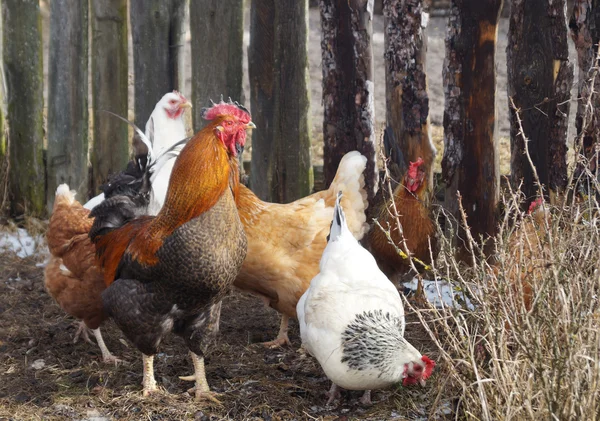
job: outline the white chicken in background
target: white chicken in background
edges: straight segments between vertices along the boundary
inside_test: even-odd
[[[192,106],[181,92],[173,91],[164,95],[156,105],[146,125],[144,133],[132,123],[118,116],[134,127],[137,139],[143,143],[147,149],[148,158],[161,156],[165,151],[177,142],[185,139],[187,135],[184,118],[184,111]],[[154,166],[154,170],[150,178],[152,189],[150,201],[147,212],[150,215],[156,215],[164,202],[172,168],[176,158],[184,145],[183,144],[163,156]],[[86,202],[84,207],[91,210],[105,199],[104,192]],[[136,145],[134,139],[134,150]]]
[[[372,255],[358,243],[348,228],[343,210],[340,205],[341,191],[337,198],[328,242],[320,262],[320,273],[315,277],[297,305],[297,310],[303,347],[317,359],[329,379],[333,382],[327,404],[332,403],[339,395],[339,387],[352,390],[366,390],[360,403],[371,404],[370,390],[384,388],[401,382],[406,386],[417,382],[423,385],[434,369],[435,363],[412,346],[404,337],[405,321],[403,304],[396,288],[378,267]]]

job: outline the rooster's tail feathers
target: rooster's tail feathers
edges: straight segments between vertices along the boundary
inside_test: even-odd
[[[358,241],[363,237],[369,228],[366,218],[365,211],[368,205],[367,196],[365,189],[364,172],[367,162],[367,158],[358,151],[351,151],[345,155],[340,162],[336,175],[329,189],[332,199],[338,192],[343,191],[342,204],[347,215],[347,221],[349,229]]]
[[[119,228],[143,213],[148,204],[148,195],[140,195],[133,197],[119,195],[107,199],[93,208],[89,215],[95,218],[93,225],[89,233],[89,237],[94,243],[100,237],[115,229]]]

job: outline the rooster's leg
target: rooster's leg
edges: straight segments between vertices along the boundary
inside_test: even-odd
[[[364,394],[363,395],[359,400],[362,405],[370,405],[372,404],[371,399],[371,390],[365,390]]]
[[[282,317],[279,332],[277,338],[271,341],[261,344],[266,347],[271,349],[280,347],[284,345],[292,346],[291,345],[288,335],[289,318],[285,313]]]
[[[181,380],[188,381],[195,381],[195,386],[187,391],[190,393],[195,393],[196,399],[208,399],[218,404],[222,403],[215,397],[216,393],[211,392],[206,378],[205,369],[204,358],[199,356],[193,352],[189,352],[194,366],[194,375],[190,376],[180,377]]]
[[[327,391],[328,400],[326,404],[327,405],[331,405],[335,400],[340,398],[341,397],[340,388],[338,385],[332,382],[332,385],[329,391],[328,393]]]
[[[73,340],[73,343],[79,342],[78,341],[80,337],[87,342],[91,344],[93,343],[89,337],[88,333],[90,329],[87,326],[84,321],[80,321],[79,323],[78,321],[78,327],[77,331]]]
[[[115,365],[119,362],[121,362],[121,360],[112,355],[104,342],[99,328],[92,330],[102,354],[103,360],[106,363],[114,363]]]
[[[153,361],[154,357],[153,355],[149,356],[143,354],[143,379],[142,383],[143,387],[143,396],[147,396],[154,392],[158,390],[158,388],[154,376]]]

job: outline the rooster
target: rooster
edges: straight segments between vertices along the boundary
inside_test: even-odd
[[[46,289],[63,310],[81,321],[74,342],[81,336],[89,343],[88,328],[92,330],[102,354],[104,363],[120,361],[110,353],[103,340],[99,326],[106,317],[102,309],[101,293],[105,288],[102,269],[97,266],[95,259],[95,248],[87,236],[94,222],[89,216],[90,209],[108,197],[123,193],[129,189],[130,194],[138,194],[144,183],[144,178],[148,177],[153,186],[162,183],[166,184],[170,176],[172,165],[165,171],[164,166],[174,161],[179,150],[176,142],[185,137],[185,125],[179,114],[170,126],[173,134],[166,139],[154,141],[164,152],[158,155],[153,151],[152,141],[136,128],[139,141],[133,143],[136,160],[129,163],[126,171],[112,176],[108,183],[101,187],[105,192],[91,200],[83,207],[75,198],[75,194],[66,184],[57,187],[55,203],[46,235],[51,256],[44,272],[44,281]],[[147,126],[152,127],[152,121],[157,121],[159,127],[163,127],[169,119],[174,110],[185,110],[188,106],[184,96],[177,93],[168,93],[161,100],[150,117]],[[151,210],[148,204],[136,213],[147,213]],[[153,138],[151,129],[148,134]],[[152,197],[156,196],[153,189]]]
[[[436,227],[430,211],[427,205],[428,200],[426,173],[420,168],[425,162],[420,158],[415,162],[411,162],[402,183],[397,186],[393,194],[393,199],[381,205],[377,213],[377,223],[373,224],[367,236],[367,244],[382,271],[389,277],[394,279],[408,272],[410,267],[408,256],[409,254],[416,263],[417,269],[425,269],[431,261],[430,242],[434,257],[437,251]],[[391,244],[385,231],[389,231],[389,235],[395,245]],[[397,226],[396,209],[401,229]]]
[[[372,255],[360,245],[349,230],[340,201],[341,192],[336,202],[327,245],[322,255],[319,274],[311,281],[310,285],[297,304],[297,310],[303,347],[316,358],[332,383],[328,404],[332,403],[339,394],[339,387],[352,390],[366,390],[360,402],[370,405],[370,390],[384,388],[400,382],[405,386],[419,382],[423,385],[432,372],[436,363],[422,354],[404,338],[405,320],[403,304],[396,288],[378,267]]]
[[[309,285],[311,279],[318,273],[320,257],[327,243],[326,238],[329,228],[337,191],[343,190],[344,194],[343,204],[348,210],[348,223],[355,238],[361,239],[368,229],[365,213],[367,205],[363,174],[367,159],[356,150],[345,155],[342,159],[335,177],[329,189],[309,196],[288,204],[276,204],[262,201],[248,188],[241,186],[239,199],[237,207],[248,239],[248,254],[234,284],[239,289],[250,292],[262,298],[265,303],[283,314],[277,339],[263,344],[269,347],[276,347],[291,343],[287,334],[289,318],[296,318],[296,304]]]
[[[239,176],[237,156],[245,144],[246,130],[255,127],[247,110],[237,104],[221,102],[203,111],[203,116],[210,123],[192,138],[182,150],[173,168],[164,204],[157,216],[136,217],[137,199],[119,195],[106,200],[94,208],[90,215],[96,219],[89,235],[96,246],[97,257],[104,271],[105,282],[108,286],[102,295],[104,309],[126,336],[143,353],[143,394],[147,395],[157,390],[153,367],[153,359],[164,336],[171,331],[183,337],[189,349],[194,366],[195,394],[197,399],[205,398],[214,399],[207,382],[204,367],[204,358],[217,333],[222,299],[229,291],[246,255],[246,238],[235,204],[239,191]]]

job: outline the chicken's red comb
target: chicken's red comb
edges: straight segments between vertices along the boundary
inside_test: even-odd
[[[422,379],[425,380],[430,377],[436,364],[433,360],[426,356],[422,356],[422,360],[425,364],[425,368],[422,375]]]
[[[417,177],[417,169],[424,163],[423,158],[419,157],[416,162],[410,162],[410,165],[408,171],[408,176],[411,178],[416,179]]]
[[[212,120],[219,116],[224,115],[229,115],[237,117],[237,119],[244,123],[249,123],[251,119],[249,111],[242,105],[237,102],[232,102],[230,98],[229,101],[225,103],[222,99],[221,102],[217,104],[213,103],[212,107],[203,109],[201,114],[204,119],[208,120]]]
[[[176,90],[173,90],[173,93],[179,96],[181,101],[184,102],[188,102],[187,99],[183,94]]]
[[[528,214],[529,214],[533,213],[534,209],[535,211],[537,207],[542,205],[543,201],[543,199],[544,198],[540,197],[539,198],[532,202],[531,203],[528,210]]]

